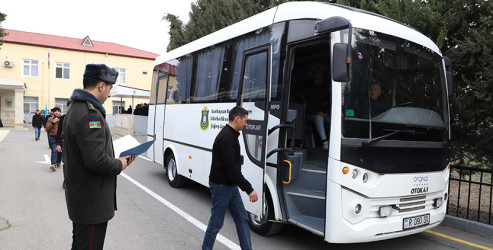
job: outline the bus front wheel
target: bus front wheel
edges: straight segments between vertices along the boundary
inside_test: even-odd
[[[283,228],[284,224],[275,222],[269,221],[274,219],[273,205],[271,200],[270,195],[266,195],[266,197],[264,200],[263,208],[266,220],[259,218],[252,214],[248,212],[248,223],[251,230],[256,233],[260,235],[265,236],[273,235],[279,232]]]
[[[182,176],[178,174],[176,161],[173,154],[169,154],[166,159],[166,171],[168,179],[169,185],[175,188],[178,188],[183,186],[185,182],[185,178]]]

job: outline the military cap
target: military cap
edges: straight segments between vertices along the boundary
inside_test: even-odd
[[[90,64],[86,65],[85,71],[83,76],[92,78],[100,80],[107,83],[114,84],[116,81],[118,76],[118,72],[113,68],[108,67],[104,64]]]

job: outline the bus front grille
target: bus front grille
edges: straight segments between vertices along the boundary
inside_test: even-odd
[[[414,211],[425,209],[426,197],[426,195],[421,195],[419,196],[410,197],[402,198],[401,197],[400,202],[398,205],[399,209],[399,213],[409,212]]]

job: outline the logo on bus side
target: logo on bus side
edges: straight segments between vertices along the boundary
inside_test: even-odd
[[[209,110],[205,106],[201,112],[202,113],[201,117],[200,128],[204,131],[206,131],[209,127]]]

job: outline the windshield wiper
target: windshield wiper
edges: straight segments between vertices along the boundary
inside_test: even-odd
[[[368,145],[375,143],[384,139],[392,136],[398,133],[404,133],[414,135],[421,134],[425,134],[427,133],[417,131],[415,130],[396,130],[384,129],[384,131],[393,131],[389,133],[382,136],[366,140],[362,142],[362,144],[363,146]]]

